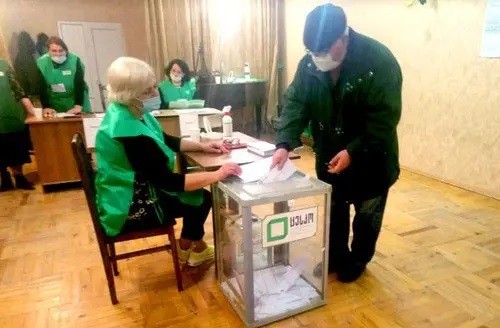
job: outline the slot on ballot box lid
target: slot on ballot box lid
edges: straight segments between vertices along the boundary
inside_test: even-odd
[[[297,170],[291,177],[286,180],[268,183],[263,183],[260,181],[256,182],[252,182],[244,184],[242,188],[247,193],[252,196],[258,196],[267,195],[275,193],[279,193],[290,188],[291,184],[295,190],[311,188],[313,185],[308,176],[303,173]]]

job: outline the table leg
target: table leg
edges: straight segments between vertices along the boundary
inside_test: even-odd
[[[262,105],[257,105],[255,106],[256,114],[256,124],[257,132],[256,130],[257,136],[257,138],[260,138],[262,130]]]
[[[216,221],[217,215],[216,211],[218,211],[219,201],[219,195],[217,194],[218,190],[215,183],[211,183],[213,184],[210,184],[210,189],[212,196],[212,222],[213,236],[213,240],[215,251],[214,259],[215,267],[215,276],[217,280],[219,275],[218,270],[218,248],[216,244],[217,242],[217,232]]]

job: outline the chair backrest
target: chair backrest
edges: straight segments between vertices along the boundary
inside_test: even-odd
[[[73,137],[72,142],[72,148],[82,182],[94,228],[99,244],[105,243],[106,235],[100,222],[96,202],[96,193],[94,180],[95,176],[92,164],[91,156],[87,151],[80,133],[76,133]]]

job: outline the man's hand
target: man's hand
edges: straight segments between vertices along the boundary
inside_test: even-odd
[[[345,170],[350,164],[351,162],[351,157],[348,152],[345,149],[341,151],[328,163],[328,169],[327,171],[332,174],[338,174]]]
[[[272,163],[270,169],[273,169],[276,165],[280,171],[281,170],[288,159],[289,155],[289,153],[286,149],[282,148],[280,148],[275,151],[275,152],[272,159]]]

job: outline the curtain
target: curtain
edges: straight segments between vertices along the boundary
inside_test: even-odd
[[[220,70],[226,75],[232,72],[237,76],[242,76],[245,63],[249,63],[252,76],[268,79],[268,99],[266,120],[269,122],[273,116],[277,116],[276,110],[277,98],[278,36],[278,6],[285,0],[145,0],[146,6],[146,18],[150,63],[154,68],[160,80],[164,77],[163,69],[171,59],[180,58],[186,61],[192,71],[197,60],[199,46],[203,42],[206,62],[209,70],[215,69]]]
[[[0,58],[5,59],[10,63],[10,57],[8,51],[8,49],[6,45],[3,36],[2,29],[0,26]]]

